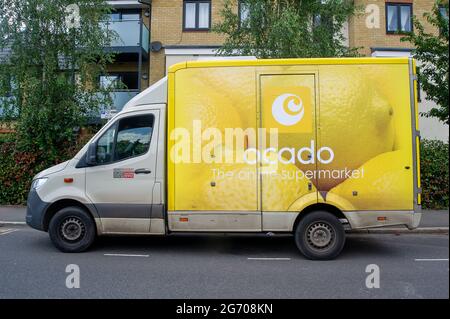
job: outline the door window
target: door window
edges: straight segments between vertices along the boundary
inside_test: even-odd
[[[113,160],[112,156],[113,152],[114,140],[116,126],[114,125],[108,129],[100,138],[97,143],[96,158],[96,162],[99,164],[103,164],[111,162]]]
[[[153,130],[154,120],[154,115],[141,115],[121,119],[107,130],[99,139],[97,143],[97,152],[96,156],[98,164],[104,164],[142,155],[148,151]]]

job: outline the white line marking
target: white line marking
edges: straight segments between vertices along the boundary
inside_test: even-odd
[[[132,254],[117,254],[111,253],[109,254],[104,254],[104,256],[123,257],[149,257],[149,255]]]
[[[449,259],[447,258],[443,258],[439,259],[415,259],[415,261],[449,261]]]
[[[250,257],[246,259],[250,260],[291,260],[291,258],[274,257]]]
[[[9,229],[11,230],[7,230],[3,232],[0,232],[0,236],[3,235],[5,235],[18,231],[18,229]]]
[[[10,221],[0,221],[0,224],[5,225],[25,225],[26,223],[26,222]]]

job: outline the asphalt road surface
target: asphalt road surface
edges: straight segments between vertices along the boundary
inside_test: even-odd
[[[33,230],[25,226],[0,226],[0,298],[353,298],[449,298],[449,239],[447,235],[406,234],[402,235],[349,234],[344,251],[338,259],[333,261],[309,261],[299,254],[291,236],[239,235],[175,235],[167,237],[124,237],[100,238],[88,252],[79,254],[64,254],[54,248],[46,233]],[[80,288],[66,288],[67,273],[65,268],[70,264],[78,265],[80,272]],[[380,274],[380,288],[367,288],[366,279],[371,273],[366,273],[366,267],[372,264],[378,265]]]

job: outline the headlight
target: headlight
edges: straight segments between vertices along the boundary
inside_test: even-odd
[[[45,182],[49,179],[47,178],[37,178],[39,179],[35,179],[32,183],[31,188],[32,190],[36,190],[44,184],[45,184]]]

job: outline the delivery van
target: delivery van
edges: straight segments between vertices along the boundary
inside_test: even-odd
[[[48,232],[52,243],[63,252],[82,252],[90,246],[98,235],[167,235],[182,232],[202,232],[291,233],[301,253],[309,259],[333,259],[343,250],[346,230],[398,225],[416,229],[421,219],[421,199],[419,157],[419,139],[415,61],[409,58],[327,58],[313,59],[230,60],[183,62],[169,68],[168,75],[132,99],[70,160],[45,170],[34,177],[29,195],[26,221],[32,228]]]

